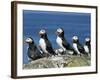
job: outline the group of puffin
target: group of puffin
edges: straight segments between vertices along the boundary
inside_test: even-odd
[[[39,59],[40,58],[54,56],[56,56],[60,54],[60,55],[64,55],[68,53],[69,54],[78,55],[85,54],[90,55],[91,51],[91,49],[90,38],[86,38],[85,40],[84,47],[79,41],[79,40],[78,36],[73,36],[72,39],[73,45],[71,46],[67,41],[64,36],[64,32],[63,28],[58,28],[56,31],[57,38],[56,39],[56,43],[58,44],[59,48],[60,49],[54,50],[50,41],[48,38],[48,37],[47,33],[45,29],[41,29],[39,32],[40,38],[39,42],[39,46],[37,46],[32,38],[30,37],[25,40],[26,42],[26,44],[27,42],[29,46],[28,49],[28,56],[30,61]]]

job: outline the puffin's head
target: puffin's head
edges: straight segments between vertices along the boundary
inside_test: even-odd
[[[78,36],[73,36],[72,39],[74,43],[79,41]]]
[[[90,42],[90,38],[86,37],[88,38],[85,38],[85,42]]]
[[[62,28],[58,28],[56,32],[56,35],[59,36],[64,36],[64,30]]]
[[[39,32],[40,37],[42,37],[46,35],[46,31],[43,29],[42,28]]]
[[[33,39],[30,37],[26,39],[25,42],[31,44],[29,43],[33,43]]]
[[[90,44],[90,38],[86,37],[88,38],[85,38],[85,44]]]

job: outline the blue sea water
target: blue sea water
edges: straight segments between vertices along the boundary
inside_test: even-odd
[[[56,37],[55,32],[57,28],[62,27],[64,29],[65,33],[65,37],[68,42],[72,45],[72,38],[75,34],[76,35],[78,36],[81,43],[84,44],[84,40],[86,37],[90,37],[90,32],[91,34],[90,30],[91,24],[90,26],[91,22],[90,24],[91,16],[91,14],[89,13],[83,13],[67,12],[63,12],[47,11],[41,11],[27,10],[23,10],[23,42],[24,42],[26,38],[31,37],[32,37],[37,45],[38,45],[39,40],[39,36],[38,33],[40,29],[45,29],[47,31],[48,37],[52,44],[53,48],[59,48],[59,47],[56,43]],[[27,49],[28,45],[25,43],[23,43],[23,55],[24,53],[23,59],[23,63],[28,63]]]

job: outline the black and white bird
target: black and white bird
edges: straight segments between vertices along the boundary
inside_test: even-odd
[[[35,60],[43,57],[43,56],[39,50],[38,49],[36,45],[31,37],[30,37],[25,40],[26,44],[27,42],[29,46],[28,47],[28,51],[27,52],[29,61]]]
[[[43,29],[39,31],[40,38],[39,43],[39,45],[41,49],[47,58],[48,57],[54,55],[56,55],[56,53],[55,53],[49,40],[47,35],[46,30]]]
[[[70,53],[73,54],[74,54],[73,48],[71,46],[67,41],[64,36],[64,30],[62,28],[58,28],[56,32],[57,37],[56,41],[60,48],[63,49],[64,54],[67,52],[65,51],[69,51],[69,55]]]
[[[75,50],[77,54],[80,55],[83,53],[84,55],[84,46],[83,48],[82,43],[81,45],[77,36],[73,36],[72,40],[73,42],[73,44],[74,52]]]
[[[84,47],[85,53],[89,54],[90,52],[91,54],[91,49],[90,38],[85,38],[85,42]]]

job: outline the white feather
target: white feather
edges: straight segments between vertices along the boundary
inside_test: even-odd
[[[32,39],[30,38],[28,38],[24,41],[28,42],[32,42]]]
[[[85,40],[86,42],[90,41],[90,38],[86,38]]]
[[[59,46],[65,51],[66,51],[66,50],[62,44],[62,39],[61,38],[57,36],[57,37],[56,41]]]
[[[43,28],[42,31],[41,29],[39,33],[42,34],[46,33],[46,32]]]
[[[61,53],[63,52],[63,49],[62,50],[61,48],[57,50]]]
[[[76,43],[73,43],[73,47],[76,52],[77,50],[78,55],[79,54],[81,53],[79,51]]]
[[[46,44],[44,39],[42,38],[40,38],[39,43],[40,46],[42,50],[46,53],[48,53],[46,49]]]
[[[78,40],[78,37],[77,36],[73,36],[72,40],[73,39],[74,40]]]
[[[57,31],[58,32],[62,33],[64,31],[60,28],[58,28]]]
[[[88,46],[84,45],[85,52],[88,53],[89,53],[89,49]]]

